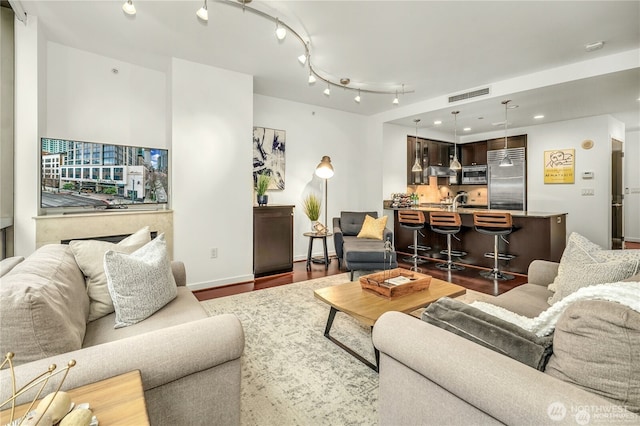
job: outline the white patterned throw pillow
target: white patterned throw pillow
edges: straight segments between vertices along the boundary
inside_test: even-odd
[[[135,324],[147,318],[163,307],[177,296],[177,287],[171,269],[170,259],[167,252],[164,234],[161,234],[152,241],[141,248],[130,254],[113,251],[106,251],[104,259],[104,267],[107,278],[109,292],[113,301],[116,317],[115,329]]]

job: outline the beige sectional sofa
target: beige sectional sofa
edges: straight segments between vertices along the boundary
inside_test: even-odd
[[[149,418],[153,425],[231,425],[240,423],[240,360],[244,347],[244,335],[240,322],[233,314],[209,317],[186,285],[184,264],[173,261],[171,266],[177,287],[177,297],[151,316],[135,325],[114,329],[114,313],[87,323],[89,302],[85,287],[85,280],[68,245],[48,245],[39,249],[21,263],[18,259],[3,261],[1,290],[0,345],[2,352],[13,351],[19,364],[15,369],[18,386],[45,371],[50,364],[65,366],[70,359],[77,361],[64,382],[63,389],[73,388],[134,370],[140,370]],[[8,370],[2,370],[0,378],[0,400],[5,400],[10,394]],[[26,313],[33,321],[12,321]],[[32,391],[17,400],[23,402],[34,396]],[[52,382],[44,394],[54,389]],[[47,324],[37,324],[46,317]]]
[[[586,300],[573,303],[559,318],[553,338],[553,352],[544,372],[438,327],[410,316],[396,312],[385,313],[375,325],[373,332],[374,345],[380,350],[379,416],[381,425],[535,424],[551,424],[640,424],[640,417],[627,409],[638,412],[640,400],[640,313],[620,304],[602,300]],[[558,273],[558,263],[534,260],[528,271],[529,283],[515,288],[498,297],[492,303],[529,317],[534,317],[549,307],[548,300],[553,294],[548,288]],[[623,402],[615,401],[614,397],[627,400]],[[628,280],[640,280],[640,275]]]

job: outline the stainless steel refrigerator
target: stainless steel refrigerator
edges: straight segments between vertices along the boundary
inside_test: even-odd
[[[526,147],[487,151],[488,179],[488,200],[490,209],[517,210],[526,210]],[[512,166],[500,166],[499,164],[507,153],[513,164]]]

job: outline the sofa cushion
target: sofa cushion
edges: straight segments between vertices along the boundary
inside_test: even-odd
[[[484,312],[478,309],[456,300],[445,297],[428,306],[422,315],[423,321],[430,323],[523,363],[539,370],[543,370],[552,351],[552,336],[540,337],[509,322]]]
[[[163,307],[153,315],[145,320],[130,326],[114,329],[115,317],[115,313],[110,314],[87,324],[85,338],[82,344],[83,348],[113,341],[157,330],[161,330],[176,325],[198,320],[207,317],[206,312],[191,290],[184,286],[182,287],[177,287],[177,297]]]
[[[86,278],[86,286],[88,295],[90,299],[90,304],[89,321],[95,320],[115,311],[107,286],[107,280],[104,271],[104,255],[108,250],[112,250],[124,253],[131,253],[146,244],[150,241],[149,227],[145,227],[116,244],[108,242],[95,240],[74,240],[69,243],[74,256],[77,263]]]
[[[640,314],[628,307],[614,302],[589,300],[576,302],[569,306],[559,319],[556,325],[553,344],[554,352],[547,365],[545,373],[583,389],[601,396],[636,413],[640,413]]]
[[[547,287],[531,283],[527,283],[514,288],[491,300],[490,303],[501,307],[516,313],[530,318],[534,318],[550,307],[548,300],[554,293],[549,291]]]
[[[352,236],[350,237],[345,237],[343,246],[344,248],[344,258],[348,264],[351,262],[364,262],[368,263],[375,262],[380,263],[384,262],[385,257],[384,242],[380,240],[368,239],[363,239]]]
[[[366,214],[374,218],[374,219],[378,217],[377,212],[341,212],[340,223],[340,227],[344,236],[356,236],[360,231],[364,222]]]
[[[610,283],[617,282],[629,277],[637,273],[639,264],[638,260],[632,261],[621,260],[601,263],[579,264],[572,264],[566,265],[563,269],[563,274],[558,276],[554,282],[556,286],[556,291],[549,300],[548,304],[554,304],[580,288],[595,284]]]
[[[368,238],[373,239],[382,240],[388,217],[389,216],[384,216],[380,218],[374,218],[366,214],[364,222],[360,231],[357,236],[357,238]]]
[[[104,266],[109,292],[113,301],[116,315],[115,327],[120,328],[140,322],[152,315],[176,297],[177,293],[177,288],[172,272],[164,234],[160,234],[152,241],[131,254],[122,253],[110,250],[105,253]]]
[[[16,256],[12,257],[6,258],[0,261],[0,277],[1,277],[5,275],[13,269],[13,268],[24,260],[24,257],[20,256]]]
[[[20,364],[79,349],[84,337],[89,308],[89,300],[86,294],[84,278],[69,247],[65,245],[52,244],[43,246],[3,277],[0,287],[0,349],[2,353],[15,352],[14,364]]]

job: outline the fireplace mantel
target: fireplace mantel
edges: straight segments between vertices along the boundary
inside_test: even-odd
[[[164,232],[170,256],[173,258],[173,210],[143,211],[129,210],[131,211],[123,211],[69,214],[38,216],[34,218],[36,222],[36,248],[49,244],[57,244],[66,239],[100,237],[114,235],[131,234],[145,226],[149,226],[150,231],[155,231],[159,234]]]

